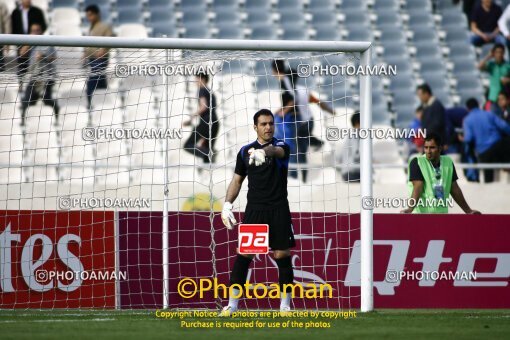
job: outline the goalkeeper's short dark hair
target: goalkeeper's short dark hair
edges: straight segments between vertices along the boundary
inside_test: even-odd
[[[258,111],[257,111],[253,117],[254,125],[257,125],[258,119],[261,116],[271,116],[273,119],[274,122],[274,116],[273,114],[270,110],[266,109],[262,109]]]
[[[359,124],[360,124],[360,113],[361,112],[357,111],[351,116],[351,123],[353,127]]]

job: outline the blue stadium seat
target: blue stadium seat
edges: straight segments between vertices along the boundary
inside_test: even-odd
[[[299,26],[291,27],[293,26],[289,26],[285,28],[284,29],[282,40],[308,40],[308,34],[306,28],[304,28]]]
[[[53,0],[52,3],[52,7],[54,8],[63,7],[67,7],[78,8],[78,0]]]
[[[139,9],[141,12],[141,10],[143,6],[142,3],[144,2],[141,0],[124,0],[120,1],[115,1],[117,9]]]
[[[221,39],[243,39],[244,37],[242,30],[232,25],[230,26],[223,26],[219,28],[218,33],[218,38]]]
[[[459,91],[464,90],[474,90],[483,91],[483,89],[480,78],[474,72],[472,73],[467,73],[456,75],[455,77],[457,81],[457,88]]]
[[[180,3],[181,10],[186,11],[191,11],[201,9],[205,9],[206,11],[207,5],[207,1],[205,0],[185,0]]]
[[[477,90],[466,90],[464,91],[459,91],[459,94],[461,98],[461,105],[465,105],[466,101],[471,98],[476,98],[480,104],[485,102],[485,97],[483,91],[481,92]]]
[[[312,24],[315,28],[316,25],[322,26],[320,25],[330,25],[333,27],[338,24],[336,13],[327,10],[325,11],[317,12],[313,13],[312,20]]]
[[[344,23],[349,30],[352,27],[363,27],[367,30],[371,30],[367,27],[370,27],[370,23],[369,18],[366,12],[366,10],[362,10],[358,11],[356,10],[345,15]]]
[[[271,17],[267,12],[263,11],[255,11],[247,13],[247,17],[246,21],[248,25],[249,26],[266,25],[270,25],[274,22],[273,21]]]
[[[270,0],[260,0],[256,1],[246,1],[245,6],[246,11],[249,12],[263,10],[265,10],[268,14],[271,9],[272,5],[272,1]]]
[[[286,23],[296,25],[305,25],[306,23],[306,19],[304,14],[302,10],[297,9],[293,9],[291,10],[290,9],[280,12],[280,21],[282,24]]]
[[[190,38],[201,39],[210,38],[210,31],[208,27],[197,25],[193,25],[195,26],[186,27],[185,33],[182,35],[186,38]]]
[[[420,12],[420,14],[415,16],[411,15],[410,17],[409,24],[410,27],[413,31],[430,29],[431,30],[435,30],[435,25],[434,20],[430,13]]]
[[[402,44],[398,42],[388,42],[383,45],[384,51],[383,50],[383,55],[386,59],[391,56],[406,57],[408,56],[408,51],[405,44]]]
[[[85,8],[90,5],[96,5],[100,7],[107,6],[107,7],[111,7],[111,1],[109,0],[84,0],[84,8]]]
[[[430,41],[423,41],[419,42],[415,42],[414,45],[415,46],[417,50],[417,54],[416,55],[417,59],[432,58],[441,58],[441,51],[440,47],[436,42]]]
[[[356,0],[344,0],[340,3],[340,7],[342,11],[350,10],[351,9],[362,10],[366,10],[365,5],[362,1]]]
[[[424,41],[433,42],[437,43],[439,46],[439,39],[437,35],[435,30],[420,30],[422,29],[413,32],[413,40],[416,42],[420,42]]]
[[[175,27],[176,19],[174,15],[174,12],[161,10],[161,6],[160,8],[151,9],[150,14],[150,19],[149,21],[153,23],[165,23],[168,25],[174,25]]]
[[[431,13],[432,9],[431,3],[430,1],[416,0],[407,0],[405,3],[406,9],[410,12],[426,12]]]
[[[407,73],[400,72],[402,73],[397,73],[397,75],[390,78],[391,79],[390,86],[390,90],[394,92],[399,90],[402,89],[411,89],[415,87],[415,84],[413,80],[413,76],[411,72]]]
[[[183,12],[182,19],[183,24],[185,27],[194,26],[207,25],[209,21],[209,20],[208,16],[206,12],[197,11],[194,11],[190,12]]]
[[[150,10],[151,9],[157,7],[168,7],[172,8],[173,6],[173,1],[171,0],[146,0],[148,1],[147,4]]]
[[[149,23],[148,28],[149,26],[152,30],[152,36],[155,37],[161,37],[165,35],[170,38],[177,38],[178,36],[178,31],[175,25],[170,25],[169,23],[165,22],[155,22],[153,23]]]
[[[423,74],[430,72],[444,72],[446,75],[446,69],[444,63],[441,59],[435,59],[429,58],[431,59],[425,59],[420,61],[421,66],[420,71]]]
[[[221,11],[216,13],[215,22],[220,25],[224,26],[225,25],[231,24],[237,26],[239,26],[241,22],[241,17],[237,11],[228,11],[224,10],[226,11]]]
[[[119,8],[117,20],[119,24],[136,23],[138,23],[143,24],[144,22],[143,13],[138,9],[133,9],[129,8],[125,7],[127,8]]]
[[[237,9],[239,6],[239,0],[213,0],[212,3],[213,8],[217,9],[220,8],[233,8]]]
[[[303,7],[303,1],[301,0],[278,0],[277,7],[280,11],[284,11],[289,9],[294,10],[294,9],[298,9],[302,11]]]
[[[399,10],[400,6],[400,0],[375,0],[374,6],[373,7],[376,11],[383,10],[391,9],[395,11],[396,12]]]
[[[349,27],[348,32],[348,40],[357,41],[373,41],[373,38],[372,31],[367,29],[363,27],[356,27],[352,26],[354,27]]]
[[[401,28],[393,28],[391,29],[386,29],[381,31],[381,35],[380,39],[383,44],[386,42],[400,42],[404,43],[406,42],[406,38]]]
[[[401,21],[400,16],[398,12],[392,11],[391,9],[389,10],[382,10],[376,11],[376,23],[378,26],[389,25],[397,26],[401,26]]]
[[[475,72],[477,72],[476,63],[472,58],[468,57],[467,58],[463,58],[455,59],[454,62],[454,67],[453,71],[455,75],[465,74],[469,74]]]
[[[309,8],[312,13],[316,10],[329,10],[333,11],[336,9],[337,5],[337,1],[333,0],[310,0],[309,3]]]
[[[260,27],[253,27],[251,35],[251,39],[262,40],[266,39],[271,40],[277,39],[277,33],[275,28],[271,26],[262,26]]]
[[[468,43],[469,41],[470,36],[465,28],[461,27],[457,27],[457,28],[451,30],[447,30],[446,33],[446,39],[447,44],[449,44],[453,42],[464,42]]]
[[[324,41],[337,41],[342,40],[342,37],[339,31],[331,28],[330,26],[326,27],[318,26],[320,27],[313,27],[316,29],[316,33],[315,40]]]

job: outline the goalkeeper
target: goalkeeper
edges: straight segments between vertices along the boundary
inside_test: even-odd
[[[257,134],[257,140],[241,148],[237,156],[234,176],[228,188],[222,214],[222,221],[228,229],[232,230],[236,221],[232,212],[232,204],[239,194],[242,183],[247,175],[248,181],[247,203],[243,223],[252,224],[269,224],[269,244],[278,267],[280,289],[283,289],[284,285],[293,283],[293,271],[290,254],[290,248],[295,246],[291,216],[287,196],[287,176],[290,150],[288,145],[282,141],[274,138],[274,117],[271,111],[262,108],[254,116],[254,129]],[[233,267],[230,278],[230,285],[237,284],[242,287],[246,282],[248,270],[254,255],[238,254]],[[289,285],[286,292],[281,292],[280,311],[290,311],[291,289]],[[228,316],[238,310],[238,299],[230,296],[228,306],[224,307],[220,316]],[[233,296],[240,296],[241,292],[234,288],[230,290]]]

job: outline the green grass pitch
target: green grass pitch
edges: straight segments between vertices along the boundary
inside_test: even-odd
[[[83,339],[168,339],[205,339],[209,340],[230,339],[240,340],[263,339],[293,339],[348,339],[352,338],[367,339],[377,338],[396,339],[510,339],[510,310],[380,310],[365,314],[358,313],[356,318],[331,320],[321,318],[313,321],[330,322],[330,328],[288,328],[228,329],[222,328],[202,329],[181,328],[181,320],[156,318],[155,311],[120,311],[44,310],[40,311],[26,310],[0,310],[0,339],[64,339],[68,340]],[[273,322],[284,322],[288,320],[306,323],[310,319],[290,318],[229,318],[185,318],[189,322],[197,321],[206,322],[242,322],[259,321],[268,323]]]

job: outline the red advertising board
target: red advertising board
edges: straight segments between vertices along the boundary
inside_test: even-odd
[[[114,212],[73,211],[14,211],[0,211],[0,308],[115,308],[115,257]]]

